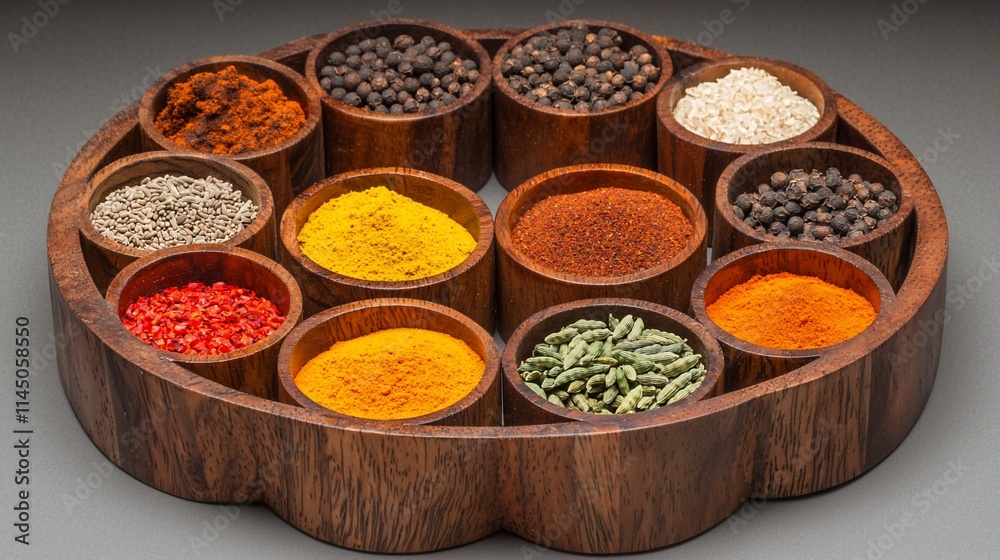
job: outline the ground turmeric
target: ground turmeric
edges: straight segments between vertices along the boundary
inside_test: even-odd
[[[383,330],[361,337],[337,343],[305,364],[295,376],[293,381],[303,394],[321,406],[343,414],[361,418],[385,420],[413,418],[441,410],[461,400],[478,385],[485,371],[485,362],[466,343],[449,335],[428,330],[399,328]]]
[[[756,275],[745,282],[730,289],[706,309],[709,318],[721,328],[740,339],[764,347],[789,350],[822,348],[848,340],[865,330],[875,320],[876,312],[870,301],[853,291],[830,284],[817,278],[786,273],[778,273],[765,276]]]
[[[477,242],[467,230],[444,213],[381,186],[358,192],[349,192],[324,203],[310,215],[297,237],[303,254],[319,265],[336,273],[356,279],[379,281],[402,281],[420,279],[446,272],[463,262],[475,249]]]

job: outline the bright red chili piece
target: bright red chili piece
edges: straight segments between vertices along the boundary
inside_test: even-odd
[[[280,327],[285,319],[273,303],[250,290],[220,282],[209,285],[193,282],[181,287],[172,287],[148,297],[141,297],[127,308],[121,320],[125,328],[147,344],[163,350],[191,355],[219,355],[248,346],[266,337]]]

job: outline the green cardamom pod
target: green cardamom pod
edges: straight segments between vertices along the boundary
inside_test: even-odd
[[[607,328],[606,323],[598,320],[591,320],[581,319],[571,324],[566,328],[575,328],[581,332],[598,329],[603,329]]]
[[[663,352],[655,354],[645,355],[645,358],[655,363],[669,364],[680,358],[677,354],[670,352]]]
[[[607,329],[597,329],[595,330],[587,331],[580,334],[580,339],[586,341],[587,343],[591,343],[595,341],[602,341],[611,335],[611,331]]]
[[[636,387],[627,394],[620,405],[615,409],[615,414],[623,414],[627,412],[634,411],[639,401],[642,397],[642,387]]]
[[[605,375],[601,374],[597,374],[588,379],[586,383],[586,388],[588,393],[602,392],[605,388]]]
[[[571,400],[581,412],[590,412],[592,409],[588,400],[584,395],[578,393],[571,395]]]
[[[663,346],[656,344],[651,344],[631,351],[638,355],[649,355],[656,354],[662,351]]]
[[[605,375],[605,387],[609,388],[617,384],[617,368],[612,367]]]
[[[558,350],[558,346],[544,344],[535,345],[534,354],[547,357],[553,358],[561,361],[563,357]]]
[[[562,402],[555,394],[549,396],[547,400],[552,404],[556,405],[560,407],[565,407],[565,406]]]
[[[546,392],[535,383],[525,383],[526,386],[536,394],[543,399],[547,399]]]
[[[588,349],[588,345],[581,341],[574,345],[571,345],[571,349],[563,360],[563,365],[565,371],[571,368],[577,363],[580,358],[584,356]]]
[[[623,340],[614,344],[614,349],[628,351],[637,351],[642,348],[654,345],[658,345],[657,343],[647,338],[641,338],[631,341]]]
[[[651,405],[655,403],[654,397],[650,396],[643,396],[639,401],[636,407],[637,410],[645,410],[649,409]]]
[[[569,393],[563,390],[557,390],[552,392],[552,395],[554,395],[560,399],[565,401],[565,400],[570,398],[570,397]]]
[[[567,388],[567,392],[571,394],[578,393],[582,392],[586,387],[586,382],[582,380],[575,380],[570,383]]]
[[[559,385],[556,382],[556,378],[547,377],[541,381],[541,388],[547,391],[553,389]]]
[[[616,396],[614,401],[609,405],[613,408],[616,408],[620,406],[624,399],[623,395],[620,394]]]
[[[566,370],[559,375],[555,380],[557,386],[565,384],[575,380],[588,378],[593,375],[607,373],[611,366],[602,364],[596,364],[589,367],[576,367]]]
[[[560,358],[565,358],[565,357],[568,353],[570,349],[570,347],[567,343],[563,343],[559,345],[559,350]]]
[[[609,314],[608,324],[608,328],[612,330],[612,331],[615,330],[619,322],[619,320],[612,315]]]
[[[691,395],[700,387],[702,383],[701,381],[697,381],[688,385],[671,398],[666,404],[671,404],[679,401]]]
[[[630,365],[625,365],[621,367],[628,381],[634,383],[637,381],[637,373],[634,367]]]
[[[627,378],[623,369],[624,366],[617,368],[617,384],[619,391],[621,395],[625,395],[629,393],[630,389]]]
[[[637,339],[642,333],[644,329],[644,321],[640,318],[634,319],[634,323],[628,334],[626,336],[626,340],[632,341]]]
[[[661,405],[666,404],[670,398],[671,398],[690,382],[691,378],[691,372],[685,372],[665,386],[660,391],[657,395],[656,400]]]
[[[634,323],[634,317],[630,314],[622,318],[613,331],[612,334],[613,339],[617,340],[622,338],[629,334]]]
[[[613,366],[618,364],[618,360],[611,357],[606,357],[602,356],[594,359],[593,362],[595,364],[601,364],[606,365]]]
[[[669,377],[654,373],[647,373],[645,374],[637,375],[637,382],[641,384],[656,387],[665,387],[670,381]]]
[[[658,393],[659,389],[657,387],[649,385],[651,386],[642,386],[642,396],[645,397],[649,396],[654,398]]]
[[[546,356],[535,356],[535,357],[526,358],[525,362],[533,365],[537,365],[547,370],[554,367],[558,365],[562,365],[559,359]]]
[[[659,373],[668,377],[674,377],[693,368],[701,361],[702,357],[700,354],[692,354],[681,358],[680,358],[659,370]]]
[[[656,367],[656,363],[643,357],[641,359],[637,359],[631,364],[635,371],[639,374],[646,373],[651,371]]]
[[[611,405],[619,394],[619,390],[617,385],[612,385],[604,391],[602,397],[602,401],[607,405]]]
[[[579,334],[578,330],[574,328],[566,328],[556,333],[552,333],[544,338],[545,344],[561,344],[569,341]]]
[[[546,376],[554,378],[556,377],[564,371],[561,366],[556,366],[546,371]]]
[[[613,338],[609,335],[605,340],[599,357],[602,358],[612,359],[612,350],[614,345]]]
[[[527,382],[531,382],[534,383],[540,381],[543,377],[542,372],[534,371],[529,372],[522,373],[522,379]]]

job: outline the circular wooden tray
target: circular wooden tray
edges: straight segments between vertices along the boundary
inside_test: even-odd
[[[896,448],[920,416],[933,385],[941,348],[948,232],[940,201],[927,175],[901,142],[869,114],[834,92],[837,143],[875,153],[888,161],[911,190],[914,210],[903,255],[908,265],[891,310],[868,333],[780,375],[660,414],[627,416],[614,423],[570,422],[494,427],[393,424],[339,418],[228,388],[193,372],[124,332],[102,292],[121,264],[103,257],[81,234],[89,179],[107,164],[153,148],[143,143],[137,102],[107,122],[74,159],[55,194],[49,218],[48,247],[60,378],[76,417],[99,449],[131,476],[172,495],[204,502],[262,502],[298,529],[335,545],[373,552],[419,552],[458,546],[504,529],[543,546],[583,553],[623,553],[653,549],[688,539],[721,522],[747,499],[799,496],[839,485],[871,469]],[[676,72],[730,55],[670,39],[657,38],[670,54]],[[294,41],[260,55],[304,75],[308,52],[324,38],[315,36]],[[465,32],[492,54],[520,30],[478,30]]]

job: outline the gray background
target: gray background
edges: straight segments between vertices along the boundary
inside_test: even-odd
[[[997,22],[1000,11],[995,3],[882,0],[873,2],[829,2],[815,6],[765,0],[624,3],[620,0],[532,0],[491,3],[402,1],[402,16],[432,19],[460,27],[530,27],[547,22],[547,13],[620,21],[648,31],[696,41],[724,9],[733,9],[737,20],[699,38],[710,45],[735,53],[782,58],[810,69],[877,117],[921,157],[945,204],[951,233],[949,287],[952,293],[938,378],[924,414],[903,444],[875,470],[846,485],[806,498],[751,504],[714,529],[683,544],[639,556],[652,558],[995,558],[1000,556],[1000,416],[997,413],[997,317],[1000,315],[997,272],[983,265],[997,259],[996,146],[1000,143]],[[327,545],[297,531],[262,506],[239,509],[236,518],[200,551],[191,549],[190,538],[213,537],[204,529],[222,511],[219,506],[192,503],[153,490],[112,467],[90,442],[68,407],[51,358],[54,349],[46,278],[45,222],[53,191],[70,156],[109,117],[137,97],[155,76],[192,59],[216,54],[255,53],[305,35],[329,31],[371,17],[387,0],[265,2],[262,0],[230,0],[237,6],[220,20],[212,0],[117,3],[71,0],[16,53],[7,41],[0,45],[2,204],[0,204],[0,558],[366,558],[371,556]],[[33,326],[32,546],[13,544],[12,333],[15,316],[28,315]],[[434,558],[522,558],[527,542],[503,533],[462,548],[431,555]],[[20,33],[23,18],[39,11],[37,0],[4,0],[0,9],[0,31]],[[890,21],[894,6],[918,9],[886,37],[879,32],[879,19]],[[505,193],[494,180],[481,193],[494,210]],[[541,554],[546,560],[568,556],[551,550]],[[909,519],[908,526],[891,530],[892,525]],[[81,502],[65,501],[79,490]]]

